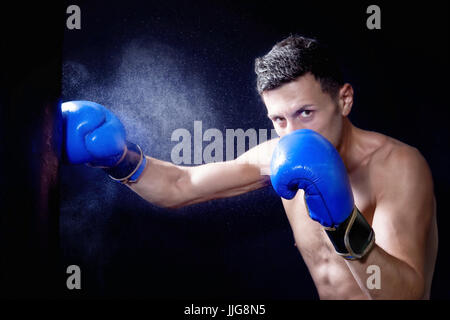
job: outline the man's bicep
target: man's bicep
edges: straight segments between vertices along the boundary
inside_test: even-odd
[[[187,205],[195,203],[204,202],[209,200],[234,196],[264,187],[268,184],[268,177],[261,175],[258,167],[256,166],[244,163],[239,163],[235,160],[225,162],[211,163],[195,167],[184,167],[183,169],[186,173],[177,183],[177,187],[181,196],[187,200],[180,205]]]
[[[254,166],[258,167],[261,174],[269,176],[270,174],[270,164],[272,156],[273,151],[275,148],[280,138],[275,138],[264,142],[252,148],[238,157],[235,161],[239,163],[245,163]]]
[[[188,204],[206,201],[213,199],[235,196],[244,193],[266,186],[270,183],[270,163],[272,152],[279,139],[273,139],[260,144],[249,150],[234,160],[225,162],[211,163],[195,167],[184,167],[185,174],[179,182],[178,187],[181,192],[188,192],[189,194],[183,197],[189,200]]]
[[[434,214],[434,199],[432,179],[427,165],[423,158],[414,151],[407,151],[389,162],[385,167],[386,171],[380,181],[384,186],[378,195],[372,226],[375,232],[376,244],[393,256],[406,262],[418,272],[422,273],[424,268],[424,259],[431,222]]]

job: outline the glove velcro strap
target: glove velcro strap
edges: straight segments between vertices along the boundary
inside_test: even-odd
[[[325,231],[330,239],[337,253],[346,259],[351,260],[361,259],[368,253],[373,246],[375,239],[374,231],[365,218],[355,206],[350,216],[342,223],[334,228],[325,228]]]
[[[146,158],[141,148],[137,145],[133,143],[126,141],[126,149],[123,157],[117,165],[111,168],[104,168],[103,170],[114,180],[124,183],[129,183],[136,182],[145,168],[146,164]]]

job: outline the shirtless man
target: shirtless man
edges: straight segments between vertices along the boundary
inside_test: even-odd
[[[432,176],[426,161],[417,149],[387,136],[357,128],[347,118],[352,108],[354,92],[351,85],[343,82],[339,69],[327,50],[317,41],[299,36],[291,36],[276,44],[264,57],[256,59],[258,89],[277,132],[280,137],[260,144],[234,160],[191,167],[179,166],[144,155],[138,146],[125,140],[125,131],[119,120],[103,106],[88,101],[74,101],[61,104],[65,126],[67,159],[72,163],[85,163],[101,167],[114,179],[121,181],[143,198],[157,206],[175,208],[215,199],[234,196],[269,185],[270,179],[267,168],[271,165],[273,150],[280,145],[279,140],[310,129],[337,150],[336,164],[341,160],[345,177],[342,184],[328,186],[325,178],[325,188],[345,189],[345,179],[349,185],[346,196],[359,211],[359,219],[369,227],[362,236],[367,236],[363,254],[354,257],[338,254],[324,226],[310,218],[311,212],[303,190],[293,190],[291,197],[283,197],[282,201],[298,248],[310,272],[321,299],[428,299],[437,252],[437,230]],[[367,287],[368,266],[378,266],[381,288]],[[287,170],[298,165],[274,156],[277,163],[281,161]],[[302,154],[301,143],[286,148],[299,148],[297,154]],[[350,245],[362,245],[358,241],[350,239]],[[344,218],[353,216],[352,212],[344,212]],[[342,213],[343,207],[333,208]],[[278,184],[275,189],[280,194]],[[314,161],[310,165],[314,169]]]

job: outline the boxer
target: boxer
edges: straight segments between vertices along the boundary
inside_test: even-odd
[[[348,118],[353,104],[354,91],[351,85],[343,81],[337,64],[327,49],[316,40],[298,36],[290,36],[277,44],[264,56],[256,59],[257,87],[275,129],[280,137],[260,144],[234,160],[191,167],[179,166],[145,155],[138,146],[126,140],[125,131],[118,118],[103,106],[89,101],[71,101],[62,104],[67,159],[72,163],[83,163],[103,168],[110,177],[125,184],[140,196],[155,205],[168,208],[177,208],[188,205],[241,194],[272,184],[276,192],[280,195],[298,248],[310,272],[321,299],[429,299],[437,251],[437,236],[436,211],[432,175],[425,159],[417,149],[393,138],[374,132],[363,130],[353,125]],[[369,270],[374,266],[378,268],[379,284],[374,287],[368,285]],[[270,165],[270,174],[261,174]]]

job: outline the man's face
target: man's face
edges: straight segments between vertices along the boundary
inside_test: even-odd
[[[343,121],[343,112],[338,103],[329,94],[322,91],[320,83],[316,80],[312,74],[308,73],[293,81],[285,84],[278,88],[272,90],[264,91],[262,96],[268,111],[268,117],[272,121],[277,134],[281,137],[290,132],[300,129],[311,129],[321,134],[329,140],[332,144],[336,146],[340,140]]]

